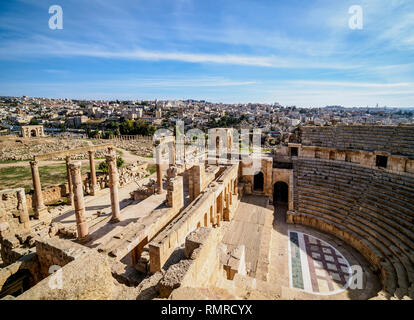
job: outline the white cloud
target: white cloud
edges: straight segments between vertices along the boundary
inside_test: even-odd
[[[399,83],[377,83],[355,82],[332,81],[303,81],[299,80],[297,81],[293,81],[291,82],[295,84],[306,85],[328,86],[343,87],[349,87],[372,88],[388,88],[409,87],[414,88],[414,83],[407,82]]]

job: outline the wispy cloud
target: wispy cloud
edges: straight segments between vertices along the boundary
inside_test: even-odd
[[[376,83],[356,82],[352,82],[330,81],[306,81],[296,80],[291,83],[302,85],[328,86],[341,87],[346,87],[369,88],[401,88],[401,87],[405,88],[410,87],[414,89],[414,83],[404,82],[406,83]]]
[[[294,68],[317,69],[336,69],[341,70],[358,68],[358,65],[337,63],[311,62],[301,59],[297,59],[285,57],[283,58],[272,55],[268,56],[246,55],[241,55],[222,53],[215,54],[172,51],[161,51],[149,50],[138,48],[120,50],[118,49],[110,49],[98,44],[91,45],[87,45],[83,43],[56,40],[38,36],[33,39],[37,43],[28,45],[26,41],[11,42],[0,48],[0,57],[4,59],[20,59],[38,57],[48,57],[52,56],[56,57],[67,56],[93,57],[97,58],[154,61],[176,61],[192,63],[208,63],[275,68]],[[13,51],[13,56],[8,55]]]

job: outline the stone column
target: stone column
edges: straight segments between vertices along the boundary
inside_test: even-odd
[[[25,230],[30,230],[30,220],[27,206],[26,201],[26,197],[25,192],[23,188],[20,188],[17,192],[18,204],[19,216],[19,220],[21,224],[23,224]]]
[[[73,191],[72,180],[70,171],[70,167],[69,167],[71,159],[70,155],[67,155],[65,160],[66,162],[67,177],[68,185],[68,189],[67,204],[72,206],[73,204]]]
[[[90,171],[91,182],[90,189],[90,194],[94,197],[99,189],[97,182],[95,164],[94,160],[95,152],[96,151],[89,151],[88,154],[89,152]]]
[[[163,192],[162,170],[162,160],[161,149],[161,145],[158,145],[156,148],[156,165],[157,183],[157,193],[160,194]]]
[[[81,170],[81,161],[70,163],[69,167],[70,167],[71,176],[73,187],[75,213],[76,217],[77,228],[78,240],[83,241],[87,240],[88,234],[89,234],[88,227],[85,216],[85,208],[83,187],[82,183]]]
[[[120,212],[119,200],[118,189],[118,173],[116,163],[116,156],[113,152],[112,154],[106,156],[106,160],[108,164],[109,185],[110,191],[111,201],[112,213],[112,217],[111,221],[113,222],[117,222],[121,221]]]
[[[34,189],[34,200],[35,206],[34,210],[35,214],[35,218],[43,220],[44,219],[48,216],[48,212],[43,200],[43,195],[42,193],[40,180],[38,168],[38,161],[35,160],[30,162],[31,168],[32,177]]]
[[[175,166],[176,162],[175,147],[175,143],[173,142],[172,141],[169,145],[169,165],[170,167]]]

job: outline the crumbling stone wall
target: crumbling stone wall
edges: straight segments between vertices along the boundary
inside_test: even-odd
[[[61,281],[61,288],[50,286],[50,282],[55,283],[51,277],[56,277],[56,274],[51,275],[38,283],[38,284],[17,297],[17,300],[87,300],[110,299],[114,297],[116,287],[111,272],[111,264],[110,260],[102,255],[95,252],[91,252],[81,256],[65,265],[60,271]],[[59,285],[58,280],[55,284]]]
[[[23,187],[16,189],[9,189],[0,191],[0,239],[9,234],[13,234],[29,230],[30,226],[28,213],[26,203],[26,198]]]
[[[186,236],[192,231],[199,227],[220,226],[220,221],[231,219],[237,207],[238,202],[237,195],[237,184],[238,164],[236,164],[225,168],[224,172],[218,177],[216,182],[213,182],[173,220],[169,224],[169,225],[152,240],[149,245],[150,261],[150,271],[153,273],[159,271],[163,266],[177,246],[184,242]]]
[[[47,277],[49,274],[49,268],[54,265],[62,267],[84,254],[89,252],[91,250],[81,245],[68,240],[60,239],[55,237],[50,239],[38,240],[36,242],[36,250],[40,266],[40,273],[43,277]]]
[[[169,267],[159,284],[160,298],[168,298],[173,291],[180,287],[207,287],[214,284],[223,274],[223,269],[220,263],[219,252],[217,246],[222,237],[222,230],[219,228],[215,229],[202,227],[197,229],[189,234],[186,238],[185,243],[185,254],[187,259],[181,260],[180,262]]]
[[[272,188],[273,166],[273,158],[271,157],[258,155],[258,158],[249,157],[244,160],[240,162],[240,171],[241,181],[244,182],[244,191],[248,194],[253,193],[254,187],[254,175],[258,173],[258,172],[262,172],[264,177],[263,192],[266,196],[271,196],[273,192]],[[256,167],[255,163],[259,163],[259,166]]]

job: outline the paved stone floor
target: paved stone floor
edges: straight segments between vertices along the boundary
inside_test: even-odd
[[[372,272],[367,261],[354,249],[340,239],[330,235],[322,233],[312,228],[300,225],[289,224],[285,223],[287,204],[275,204],[271,246],[269,280],[275,287],[279,288],[280,299],[367,299],[374,296],[381,288],[378,277]],[[344,284],[349,278],[350,266],[359,265],[363,271],[363,289],[343,289]]]
[[[250,196],[244,196],[241,200],[233,219],[230,223],[227,231],[223,238],[222,242],[227,245],[228,249],[241,245],[245,245],[245,254],[247,274],[254,277],[260,276],[265,271],[267,272],[268,257],[270,240],[272,221],[272,210],[267,209],[268,197],[262,196],[252,195]]]
[[[324,241],[304,233],[293,231],[289,231],[289,261],[290,287],[300,289],[310,293],[329,294],[337,293],[343,291],[352,273],[348,262],[339,251]]]
[[[101,189],[95,196],[84,196],[85,206],[85,218],[87,219],[89,228],[93,228],[97,224],[104,220],[106,220],[110,217],[112,212],[109,188]],[[74,208],[71,206],[66,206],[59,208],[51,209],[52,222],[59,222],[66,226],[76,225],[76,220]],[[130,199],[130,192],[137,189],[137,183],[133,181],[119,189],[119,195],[121,215],[128,216],[128,218],[133,218],[129,212],[128,207],[137,203]],[[156,180],[156,175],[154,174],[139,181],[140,184],[146,184],[151,178]],[[31,223],[39,223],[36,219]],[[135,215],[139,216],[140,212],[135,213]],[[98,211],[100,212],[98,217]]]

